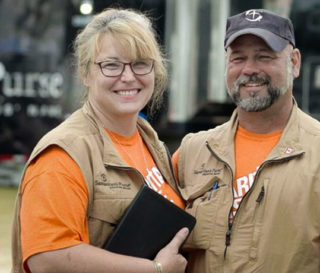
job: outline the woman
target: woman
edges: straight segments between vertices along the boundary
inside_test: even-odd
[[[155,108],[162,95],[166,81],[166,71],[150,20],[142,14],[131,10],[107,9],[95,17],[77,37],[75,41],[75,54],[77,58],[79,74],[86,89],[86,101],[83,107],[75,112],[64,122],[41,139],[35,148],[27,164],[19,191],[16,207],[16,213],[13,234],[13,272],[20,272],[44,272],[109,272],[170,273],[184,272],[187,262],[177,251],[187,235],[187,229],[182,229],[167,246],[158,253],[154,261],[121,255],[106,251],[100,248],[110,235],[115,226],[141,186],[145,183],[174,202],[178,206],[185,207],[176,191],[175,182],[166,150],[154,131],[146,121],[137,115],[151,99],[151,109]]]

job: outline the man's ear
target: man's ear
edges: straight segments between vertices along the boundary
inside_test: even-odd
[[[300,73],[301,61],[301,54],[299,50],[300,49],[294,48],[291,54],[291,58],[292,68],[293,75],[296,79],[298,77]]]

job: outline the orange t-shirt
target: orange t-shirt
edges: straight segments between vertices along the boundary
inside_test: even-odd
[[[83,176],[79,167],[67,153],[62,149],[56,146],[51,146],[46,150],[28,166],[22,185],[21,228],[21,237],[24,265],[27,270],[25,261],[32,255],[42,252],[73,246],[82,243],[89,243],[88,223],[86,215],[88,199],[88,191]],[[184,209],[184,202],[165,181],[157,168],[151,155],[141,138],[137,130],[132,136],[128,137],[121,136],[114,133],[108,132],[112,136],[116,136],[118,143],[111,137],[120,155],[129,165],[138,169],[145,178],[147,184],[159,193],[163,195],[180,207]],[[145,157],[141,155],[141,146],[143,149]]]
[[[235,163],[236,167],[235,178],[233,183],[234,191],[234,201],[232,211],[231,220],[235,215],[236,211],[241,201],[243,196],[248,192],[253,182],[255,177],[256,171],[267,156],[278,142],[282,134],[282,130],[267,134],[257,134],[246,130],[239,125],[235,137]]]

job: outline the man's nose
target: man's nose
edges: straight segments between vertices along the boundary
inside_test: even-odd
[[[255,60],[251,59],[247,59],[243,67],[242,72],[244,75],[248,75],[259,74],[260,70],[259,66],[258,65]]]

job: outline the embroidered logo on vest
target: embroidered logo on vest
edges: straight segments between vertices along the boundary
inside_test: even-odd
[[[111,189],[120,189],[129,190],[131,189],[131,185],[130,183],[116,182],[108,182],[105,174],[100,174],[94,181],[95,185],[101,186],[105,186]]]
[[[222,169],[205,169],[205,164],[203,163],[200,168],[201,169],[196,169],[194,170],[194,174],[198,175],[199,174],[204,176],[211,175],[217,175],[221,174]]]

